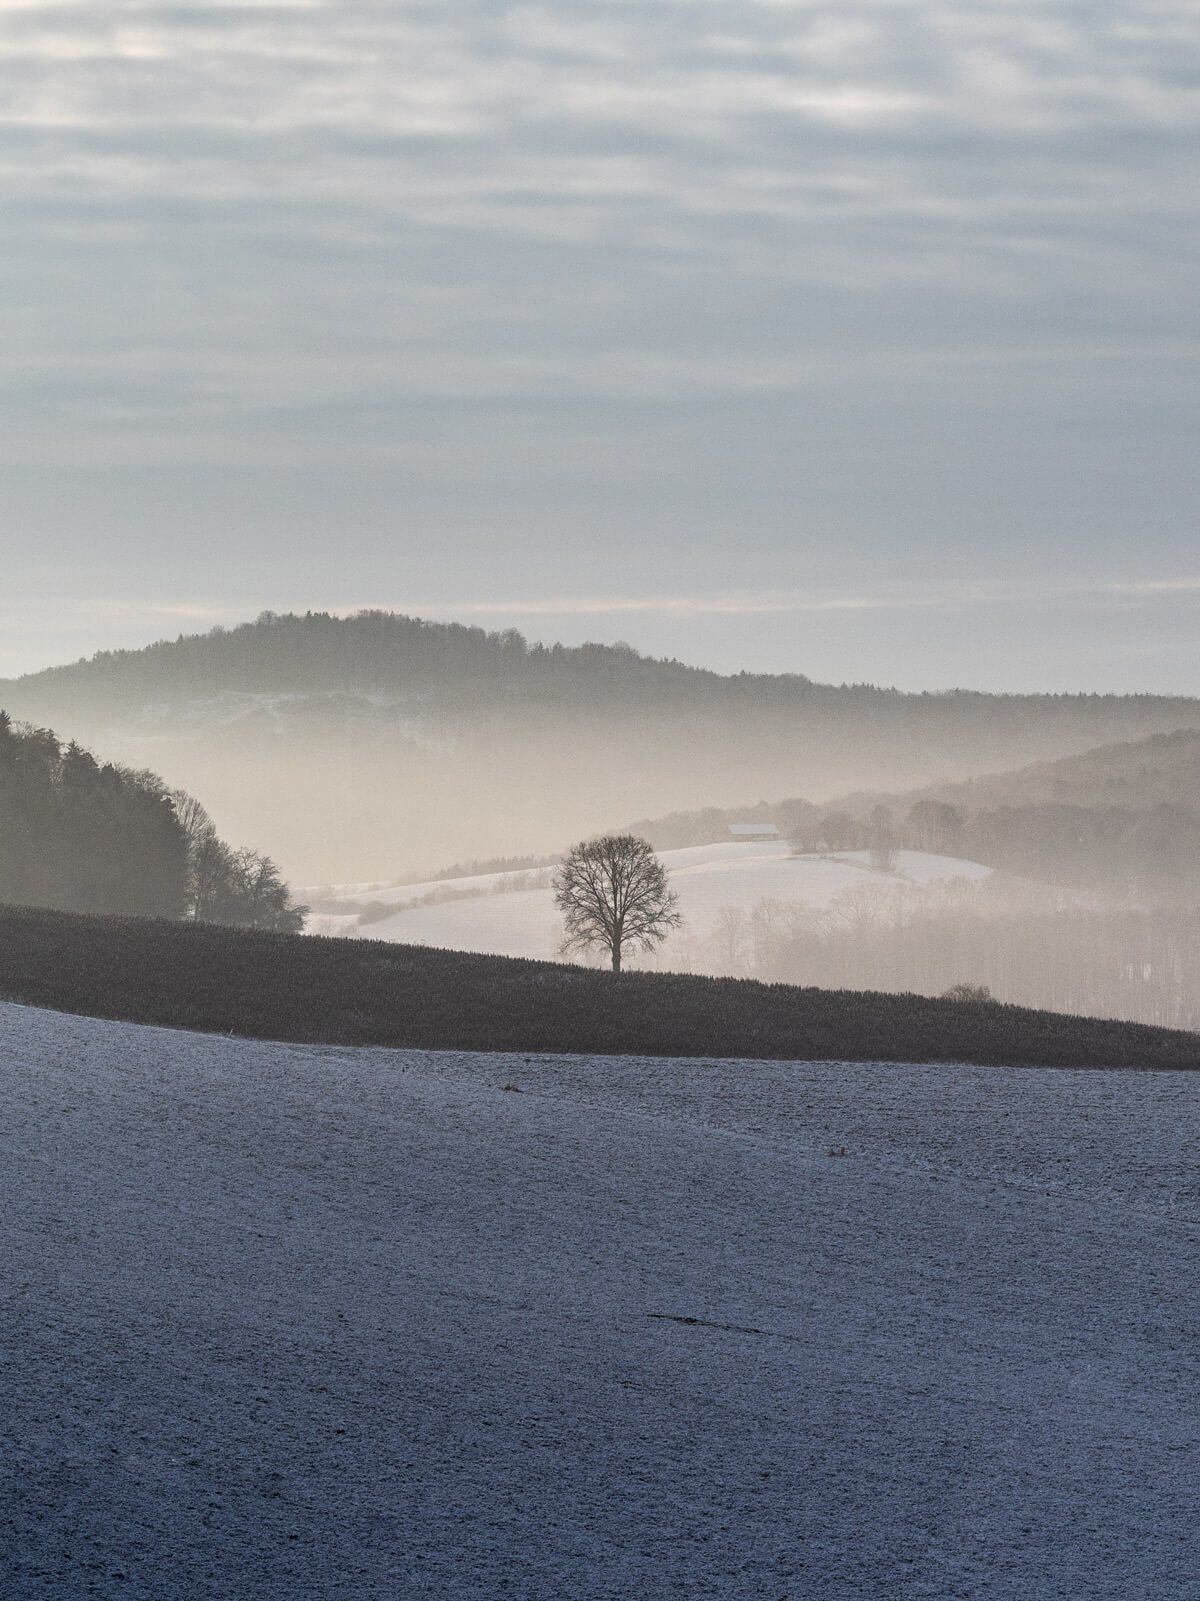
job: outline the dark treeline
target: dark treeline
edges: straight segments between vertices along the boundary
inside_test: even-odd
[[[183,916],[187,905],[188,843],[164,784],[153,775],[98,763],[91,754],[72,743],[64,747],[49,730],[19,728],[0,710],[0,900],[89,912],[137,913],[172,918]]]
[[[530,712],[556,705],[606,704],[640,712],[723,707],[732,711],[805,711],[819,725],[852,716],[858,738],[948,727],[1001,748],[1040,727],[1075,733],[1093,729],[1094,743],[1157,723],[1171,728],[1200,726],[1200,703],[1185,696],[1125,695],[995,695],[967,690],[912,694],[870,684],[819,684],[801,674],[724,674],[641,653],[626,644],[532,645],[515,628],[500,632],[370,610],[350,616],[264,612],[254,623],[182,636],[137,650],[116,650],[0,684],[11,703],[128,710],[149,701],[224,695],[331,696],[432,693],[447,706],[475,704],[514,708],[514,696]],[[643,697],[630,704],[630,691]]]
[[[171,792],[157,775],[99,761],[75,743],[64,744],[49,730],[18,725],[0,709],[0,901],[80,912],[180,918],[284,931],[299,930],[305,909],[295,907],[274,863],[260,852],[227,846],[198,802],[179,791]]]
[[[674,1056],[729,1059],[862,1060],[1194,1069],[1200,1066],[1200,1039],[1196,1035],[981,1002],[830,991],[665,973],[607,973],[568,966],[356,940],[331,940],[125,918],[85,918],[52,911],[0,908],[0,997],[96,1016],[270,1039],[428,1048]]]
[[[531,643],[515,628],[500,632],[367,609],[349,618],[315,611],[301,615],[264,612],[255,622],[160,642],[139,650],[109,651],[0,685],[18,696],[78,706],[85,700],[138,707],[148,699],[243,693],[364,695],[431,688],[450,699],[463,690],[492,702],[509,702],[514,694],[570,702],[611,699],[633,712],[628,696],[661,693],[665,707],[720,701],[731,708],[785,706],[843,714],[856,710],[860,733],[942,725],[974,731],[981,718],[996,741],[1045,721],[1064,729],[1091,724],[1099,742],[1106,730],[1139,729],[1147,720],[1200,727],[1200,703],[1187,697],[1069,694],[992,694],[963,690],[912,694],[869,684],[820,684],[801,674],[720,674],[675,660],[645,656],[624,643],[570,646]]]
[[[441,623],[368,609],[348,618],[314,611],[304,615],[264,613],[254,622],[157,643],[143,649],[102,652],[85,661],[46,670],[17,681],[25,690],[52,696],[56,690],[140,704],[147,694],[169,697],[234,693],[359,695],[390,691],[402,694],[430,687],[450,696],[463,688],[500,695],[516,683],[570,690],[571,686],[612,687],[618,694],[632,682],[661,684],[719,677],[674,661],[648,658],[625,645],[544,646],[530,643],[515,629],[497,633],[456,623]]]
[[[1116,896],[1147,904],[1192,902],[1200,889],[1200,817],[1187,807],[1161,805],[1141,810],[1046,803],[965,812],[944,803],[920,802],[904,818],[900,834],[910,846],[977,861],[1016,876],[1058,885],[1104,889]]]
[[[187,842],[187,906],[191,920],[283,932],[300,932],[307,908],[293,904],[290,890],[271,857],[249,847],[233,848],[222,840],[202,804],[184,792],[174,791],[171,798]]]
[[[938,801],[966,812],[1021,806],[1054,804],[1145,811],[1161,806],[1193,806],[1200,791],[1200,731],[1185,726],[1170,733],[1157,733],[1137,741],[1102,745],[1051,761],[1042,761],[1007,771],[990,772],[959,783],[939,782],[902,796],[870,795],[851,796],[846,803],[857,815],[865,815],[880,799],[902,811],[922,800]]]

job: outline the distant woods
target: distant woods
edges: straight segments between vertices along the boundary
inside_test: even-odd
[[[353,616],[264,614],[254,623],[93,658],[0,683],[0,705],[36,725],[64,728],[117,758],[137,763],[152,739],[159,769],[174,772],[240,839],[269,839],[306,883],[360,882],[403,875],[419,880],[448,860],[542,854],[562,841],[593,837],[630,818],[754,797],[802,794],[821,801],[857,790],[892,792],[1086,751],[1103,743],[1200,726],[1200,700],[1151,696],[915,694],[864,684],[818,684],[802,674],[718,674],[615,644],[537,644],[522,636],[374,611]],[[278,808],[279,795],[303,797],[303,803]]]
[[[770,822],[800,854],[870,851],[872,867],[889,870],[899,847],[977,862],[1006,874],[1064,888],[1086,889],[1144,905],[1191,903],[1200,893],[1200,813],[1186,805],[1161,801],[1145,805],[1089,805],[1048,801],[973,807],[925,798],[910,803],[905,797],[888,797],[890,805],[867,799],[820,807],[800,798],[729,811],[712,808],[635,822],[631,827],[660,851],[728,840],[730,822]]]
[[[849,888],[825,907],[765,898],[752,908],[722,907],[710,927],[686,930],[663,954],[662,965],[672,970],[746,978],[839,991],[873,991],[982,999],[985,992],[1006,1003],[1077,1015],[1117,1018],[1175,1028],[1200,1029],[1200,1003],[1194,979],[1200,968],[1200,910],[1186,906],[1150,908],[1100,904],[1092,897],[1002,877],[975,883],[958,880],[919,889],[898,875]]]
[[[664,952],[663,964],[678,969],[840,989],[936,994],[984,985],[1000,1000],[1021,1005],[1200,1029],[1195,976],[1200,966],[1200,814],[1189,805],[1200,742],[1191,732],[1088,753],[1078,759],[945,788],[944,795],[854,796],[825,807],[798,799],[731,812],[709,809],[634,824],[660,851],[728,839],[730,822],[770,822],[800,855],[856,852],[877,875],[823,907],[766,898],[752,908],[722,907],[711,927],[691,929]],[[994,879],[922,887],[906,879],[903,848],[992,866]]]
[[[271,859],[257,851],[232,848],[222,841],[203,807],[189,795],[170,791],[156,774],[103,763],[75,743],[63,744],[52,731],[20,725],[0,710],[0,901],[80,912],[136,915],[204,921],[286,932],[299,931],[303,916]]]

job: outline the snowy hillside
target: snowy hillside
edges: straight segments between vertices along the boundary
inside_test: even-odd
[[[921,887],[955,878],[975,880],[990,876],[990,869],[974,863],[913,851],[897,851],[893,872],[872,870],[867,852],[845,852],[832,857],[794,856],[785,841],[716,844],[661,853],[685,920],[684,939],[708,936],[723,907],[749,913],[764,900],[826,906],[853,888],[870,885],[884,893]],[[546,873],[502,873],[389,888],[360,885],[341,885],[336,892],[355,905],[395,906],[394,915],[359,926],[357,916],[317,915],[310,919],[309,932],[332,934],[362,932],[376,939],[421,943],[434,947],[542,959],[555,957],[562,928]],[[670,966],[671,947],[664,947],[661,965]],[[527,887],[531,879],[540,880],[540,887]]]
[[[1194,1077],[1180,1074],[431,1054],[248,1044],[0,1006],[6,1213],[0,1256],[4,1295],[1,1427],[10,1484],[0,1540],[8,1601],[78,1597],[263,1601],[374,1597],[546,1601],[715,1596],[737,1600],[984,1595],[1003,1601],[1182,1601],[1195,1595],[1195,1510],[1199,1497],[1195,1148],[1200,1132]]]

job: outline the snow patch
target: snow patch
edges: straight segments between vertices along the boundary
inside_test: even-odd
[[[749,913],[764,900],[823,907],[860,884],[915,891],[954,879],[976,881],[991,876],[992,870],[976,863],[914,851],[896,851],[892,872],[881,872],[872,867],[869,852],[846,852],[823,856],[795,856],[784,841],[718,843],[660,853],[685,920],[685,934],[708,934],[723,907]],[[530,871],[487,874],[401,886],[340,886],[334,897],[395,910],[393,915],[369,919],[357,931],[370,938],[435,947],[546,960],[556,959],[562,929],[549,881],[553,870],[542,870],[540,887],[532,888]],[[326,932],[314,916],[307,932]],[[671,965],[669,944],[662,965]]]

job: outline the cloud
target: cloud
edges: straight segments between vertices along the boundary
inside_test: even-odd
[[[1006,602],[930,585],[929,574],[1088,570],[1134,584],[1139,563],[1180,570],[1194,533],[1199,214],[1195,202],[1200,14],[1191,0],[837,0],[444,0],[62,4],[0,7],[0,193],[6,240],[0,259],[0,467],[47,466],[42,499],[61,530],[97,528],[98,561],[158,527],[158,504],[136,487],[101,515],[89,493],[65,509],[66,469],[179,468],[170,527],[200,523],[183,465],[276,470],[271,506],[247,494],[227,521],[215,491],[208,534],[270,566],[309,511],[292,478],[316,468],[338,476],[340,503],[352,508],[365,473],[394,474],[369,536],[330,510],[304,539],[359,538],[383,592],[466,593],[427,576],[429,548],[478,562],[486,545],[512,594],[559,593],[694,616],[822,606],[833,619]],[[594,541],[620,530],[628,593],[596,568]],[[911,572],[911,596],[860,579]],[[743,566],[762,571],[763,597],[741,589]]]
[[[809,590],[783,590],[629,596],[587,595],[507,599],[411,602],[394,606],[398,612],[439,619],[484,617],[494,619],[648,616],[674,618],[782,616],[847,612],[960,612],[993,608],[1050,609],[1066,604],[1104,607],[1116,600],[1166,601],[1200,595],[1200,577],[1179,577],[1129,582],[1058,582],[973,579],[954,582],[903,582],[857,592],[825,593]],[[340,615],[351,615],[362,607],[346,606],[332,608]]]

